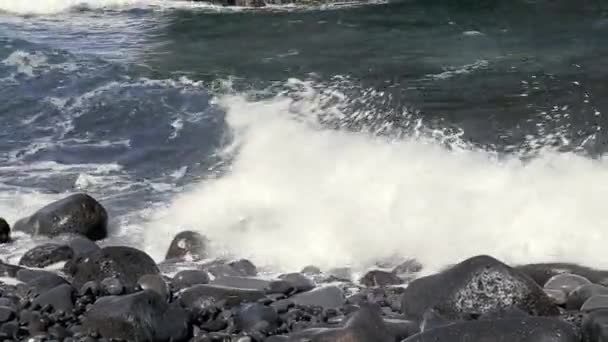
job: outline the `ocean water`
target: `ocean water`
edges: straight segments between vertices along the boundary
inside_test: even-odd
[[[211,238],[213,254],[245,257],[272,270],[296,270],[305,265],[366,267],[389,257],[418,258],[430,271],[483,252],[513,263],[556,261],[578,262],[597,267],[608,267],[608,217],[605,210],[608,187],[606,115],[608,110],[608,3],[604,1],[410,0],[335,4],[315,7],[271,6],[261,9],[220,7],[199,2],[160,0],[0,0],[0,215],[12,222],[67,194],[85,191],[98,198],[111,214],[111,237],[103,244],[129,244],[143,249],[160,261],[174,235],[184,229],[197,230]],[[15,243],[0,250],[0,258],[14,261],[37,241],[19,234]]]

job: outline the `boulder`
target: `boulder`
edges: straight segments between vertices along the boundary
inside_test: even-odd
[[[211,305],[222,304],[231,307],[244,303],[251,302],[256,302],[261,299],[266,298],[262,291],[255,290],[234,288],[230,287],[215,285],[202,284],[200,285],[196,285],[185,290],[179,295],[179,303],[190,311],[195,312]]]
[[[515,307],[534,315],[557,315],[559,312],[556,306],[537,284],[524,274],[489,256],[477,256],[466,260],[440,273],[412,281],[404,291],[401,304],[402,311],[407,317],[419,320],[427,309],[436,309],[438,313],[449,319],[456,319],[473,315],[481,315],[488,312]]]
[[[8,223],[2,218],[0,218],[0,243],[7,243],[11,241],[10,234],[10,227]]]
[[[139,287],[144,290],[150,290],[155,292],[159,295],[166,300],[170,299],[171,294],[169,286],[162,276],[158,274],[147,274],[139,278],[138,283]]]
[[[608,288],[604,286],[597,284],[586,284],[588,285],[583,285],[572,291],[571,291],[567,297],[566,306],[566,310],[579,310],[585,301],[591,297],[597,295],[608,295]]]
[[[246,276],[252,277],[257,276],[258,272],[256,266],[250,261],[246,259],[241,259],[233,261],[232,261],[227,264],[238,273],[241,275]]]
[[[343,326],[336,328],[310,328],[290,335],[286,341],[294,342],[313,341],[337,341],[360,342],[394,342],[397,338],[386,325],[381,316],[377,307],[369,306],[363,306],[351,315]]]
[[[23,269],[18,271],[16,277],[19,280],[25,283],[29,293],[34,297],[44,293],[60,285],[69,284],[65,279],[53,273],[45,271],[31,270],[27,269]]]
[[[544,286],[545,289],[559,290],[563,291],[566,295],[577,288],[583,285],[587,285],[592,283],[588,279],[582,276],[574,274],[566,273],[562,273],[554,276],[549,279]]]
[[[75,234],[64,234],[59,236],[55,239],[56,243],[66,245],[70,247],[74,253],[73,257],[76,259],[81,259],[86,256],[100,250],[100,247],[93,241],[83,236]]]
[[[128,292],[134,292],[138,287],[137,282],[141,276],[148,274],[159,274],[159,271],[153,259],[145,253],[134,248],[123,246],[106,247],[86,257],[79,262],[72,265],[73,283],[76,288],[80,288],[85,283],[89,281],[95,281],[100,282],[106,278],[116,278],[123,284]]]
[[[308,265],[303,268],[300,273],[307,275],[316,275],[321,274],[321,269],[313,265]]]
[[[589,312],[594,311],[600,309],[608,309],[608,295],[596,295],[587,299],[582,306],[581,305],[580,311],[585,312]]]
[[[567,273],[579,275],[585,277],[593,283],[602,284],[600,285],[608,286],[608,271],[594,269],[576,264],[566,263],[542,263],[538,264],[529,264],[514,267],[518,270],[525,273],[541,286],[544,286],[550,278],[558,274]]]
[[[191,335],[191,330],[187,313],[182,309],[174,305],[169,304],[160,296],[156,292],[145,290],[137,293],[121,296],[112,296],[99,298],[85,315],[84,322],[85,329],[98,334],[107,339],[119,339],[131,341],[149,341],[154,342],[187,341]]]
[[[265,280],[257,278],[246,277],[232,276],[218,277],[209,283],[214,285],[223,286],[242,289],[250,289],[262,291],[269,287],[270,281]]]
[[[411,275],[421,271],[423,267],[421,263],[414,259],[409,259],[398,265],[392,270],[393,273],[397,275]]]
[[[280,321],[278,314],[273,308],[259,303],[249,303],[241,306],[237,311],[235,317],[235,325],[238,331],[250,333],[260,332],[265,334],[273,331],[278,328]]]
[[[99,240],[104,239],[107,235],[107,225],[108,217],[105,208],[91,196],[84,194],[74,194],[63,199],[52,203],[42,208],[32,215],[16,222],[13,228],[16,231],[22,231],[31,235],[40,235],[52,237],[67,233],[79,234],[87,237],[92,240]]]
[[[296,291],[297,292],[304,292],[309,291],[315,288],[314,282],[310,279],[302,274],[298,273],[290,273],[279,276],[279,279],[283,280],[291,284]]]
[[[74,254],[72,249],[69,246],[50,243],[45,244],[39,245],[28,251],[23,255],[19,262],[19,265],[41,268],[63,261],[71,260]]]
[[[56,311],[62,311],[65,313],[71,313],[74,306],[74,298],[75,292],[73,288],[68,284],[62,284],[51,289],[43,293],[34,299],[31,305],[35,308],[37,307],[41,308],[50,307]]]
[[[428,330],[412,336],[402,342],[421,342],[434,341],[441,342],[464,341],[494,341],[527,342],[549,341],[554,342],[580,342],[580,337],[574,326],[558,319],[543,317],[524,317],[520,318],[508,318],[496,320],[483,320],[459,322]]]
[[[323,287],[320,287],[308,292],[299,293],[289,298],[290,300],[297,305],[308,306],[321,307],[325,309],[331,309],[340,308],[346,302],[344,293],[341,289],[335,286],[327,286]]]
[[[179,291],[183,289],[191,287],[195,285],[204,284],[208,284],[210,280],[209,276],[206,271],[196,270],[184,270],[177,273],[173,278],[171,283],[175,291]]]
[[[567,297],[566,293],[562,290],[554,289],[544,289],[544,291],[547,295],[552,301],[555,305],[562,306],[566,304]]]
[[[200,233],[192,231],[183,231],[176,235],[172,241],[164,259],[191,259],[195,260],[207,258],[207,250],[208,240]]]
[[[16,265],[8,264],[5,263],[0,260],[0,276],[5,277],[9,277],[13,278],[16,277],[18,271],[24,268],[21,267]]]
[[[608,309],[600,309],[591,312],[583,318],[582,324],[581,328],[583,337],[583,341],[588,342],[601,342],[608,341]]]
[[[393,273],[388,272],[379,270],[373,270],[368,272],[361,278],[360,283],[365,286],[370,287],[383,287],[393,285],[398,285],[403,283],[404,281]]]

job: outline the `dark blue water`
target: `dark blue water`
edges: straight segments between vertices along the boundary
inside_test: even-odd
[[[157,1],[104,7],[102,1],[89,1],[90,6],[58,10],[42,0],[37,14],[28,14],[7,0],[0,5],[0,92],[0,186],[3,214],[13,221],[48,200],[73,191],[87,191],[100,198],[113,214],[116,229],[136,242],[141,229],[129,231],[136,213],[164,205],[190,185],[229,174],[236,154],[225,151],[234,140],[234,130],[226,120],[226,107],[218,104],[225,95],[238,95],[254,102],[271,101],[279,93],[297,102],[315,106],[303,116],[314,117],[319,129],[358,132],[397,140],[423,135],[447,150],[484,151],[500,158],[533,159],[546,149],[598,159],[606,152],[605,114],[608,110],[608,3],[604,1],[410,1],[324,8],[236,10]],[[288,115],[302,116],[300,109]]]

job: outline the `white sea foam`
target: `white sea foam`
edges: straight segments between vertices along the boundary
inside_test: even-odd
[[[33,1],[11,0],[0,0],[0,10],[21,14],[50,14],[62,12],[76,7],[97,8],[125,6],[129,6],[145,2],[138,0],[41,0]]]
[[[305,113],[317,115],[318,104],[304,96],[298,102],[286,96],[252,103],[241,96],[224,96],[218,103],[227,110],[227,120],[236,137],[238,148],[229,172],[222,177],[201,182],[179,196],[164,210],[155,210],[152,221],[145,229],[147,251],[160,259],[171,239],[181,229],[196,229],[208,236],[219,250],[227,249],[237,255],[250,258],[257,263],[291,271],[310,263],[325,267],[348,265],[365,266],[381,258],[395,254],[417,258],[431,270],[479,253],[491,254],[512,263],[555,261],[578,262],[597,267],[608,267],[608,257],[604,242],[608,236],[608,216],[604,215],[604,200],[608,195],[608,165],[602,160],[595,160],[569,153],[547,152],[525,163],[517,158],[498,160],[494,153],[458,148],[447,149],[420,137],[392,140],[361,133],[323,129],[300,118]],[[291,115],[296,107],[298,120]]]

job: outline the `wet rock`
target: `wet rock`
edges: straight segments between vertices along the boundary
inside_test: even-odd
[[[302,274],[298,273],[290,273],[279,276],[279,279],[286,281],[291,284],[295,288],[297,292],[304,292],[309,291],[315,288],[314,282],[310,279]]]
[[[398,319],[384,319],[384,323],[390,335],[393,336],[395,341],[401,341],[404,339],[420,332],[420,328],[418,323],[414,321]]]
[[[532,278],[535,282],[541,286],[544,286],[550,278],[556,275],[566,273],[575,274],[586,278],[592,282],[606,286],[608,286],[608,271],[594,269],[576,264],[564,263],[542,263],[540,264],[532,264],[517,266],[516,269],[525,273]]]
[[[255,302],[266,297],[264,295],[261,291],[255,290],[233,288],[224,286],[200,284],[202,285],[196,285],[183,291],[179,297],[179,301],[182,306],[193,312],[196,312],[210,305],[221,303],[229,307],[233,307],[242,303]]]
[[[0,337],[1,337],[8,341],[12,339],[12,340],[19,341],[22,334],[19,334],[19,326],[17,322],[11,321],[0,325]]]
[[[174,277],[172,281],[172,285],[175,291],[179,291],[183,289],[191,287],[195,285],[204,284],[208,284],[210,280],[207,272],[199,270],[184,270],[177,273]]]
[[[15,318],[15,312],[13,308],[5,306],[0,306],[0,324],[10,321]]]
[[[327,271],[325,274],[331,278],[335,278],[337,280],[345,281],[350,282],[352,278],[352,272],[350,268],[346,267],[341,267],[343,268],[333,268]]]
[[[485,320],[460,322],[433,329],[427,330],[406,339],[402,342],[450,341],[494,341],[527,342],[547,341],[556,342],[580,342],[580,337],[574,327],[570,324],[557,319],[542,317],[525,317],[523,318],[512,318],[496,320]]]
[[[443,315],[450,319],[456,319],[464,316],[479,315],[489,312],[514,307],[521,309],[534,315],[556,315],[560,312],[540,287],[525,275],[516,270],[489,256],[478,256],[466,260],[440,273],[412,281],[404,291],[402,302],[402,311],[409,318],[419,319],[426,310],[433,308]]]
[[[257,276],[258,272],[256,266],[250,261],[246,259],[242,259],[234,261],[233,261],[229,263],[229,266],[233,269],[239,274],[243,276],[247,276],[252,277]]]
[[[111,277],[110,277],[103,279],[100,283],[100,288],[101,292],[107,295],[110,295],[115,296],[123,294],[125,292],[125,288],[120,279],[115,278]],[[90,283],[92,282],[88,282],[86,283]]]
[[[608,309],[608,295],[595,295],[586,300],[582,306],[581,305],[580,311],[585,312],[589,312],[600,309]]]
[[[282,299],[274,302],[269,305],[274,308],[277,313],[280,314],[286,313],[289,309],[295,306],[295,305],[291,300],[287,299]]]
[[[392,272],[397,275],[410,275],[421,271],[423,267],[421,263],[414,259],[409,259],[394,268]]]
[[[90,196],[85,194],[75,194],[58,201],[52,203],[42,208],[31,216],[17,221],[14,226],[14,231],[22,231],[32,235],[42,235],[52,237],[65,233],[71,233],[80,234],[87,237],[92,240],[101,240],[107,236],[107,223],[108,217],[106,211],[100,203]]]
[[[109,339],[120,339],[132,341],[185,341],[191,334],[191,329],[189,325],[187,313],[182,309],[174,305],[169,305],[163,298],[153,291],[145,290],[130,295],[102,297],[97,301],[85,315],[84,326],[87,330],[99,333],[103,337]]]
[[[268,333],[277,329],[279,325],[279,317],[277,313],[273,308],[257,303],[243,304],[238,310],[235,316],[235,325],[238,331],[246,332],[250,333],[255,332]]]
[[[266,294],[274,294],[291,295],[296,294],[297,290],[294,285],[290,282],[283,280],[276,280],[270,282],[265,290]]]
[[[312,265],[308,265],[310,266],[305,266],[301,271],[300,273],[307,275],[316,275],[321,274],[321,272],[320,268],[317,267]]]
[[[202,234],[192,231],[184,231],[175,236],[169,248],[165,257],[166,260],[171,259],[203,259],[207,257],[207,249],[208,241]]]
[[[545,289],[562,290],[565,294],[569,294],[572,291],[581,286],[591,284],[591,282],[586,278],[582,276],[574,274],[565,273],[554,276],[550,278],[544,286]]]
[[[98,282],[94,281],[89,281],[82,286],[79,291],[79,296],[91,295],[95,297],[99,295],[101,290],[100,284]]]
[[[566,303],[567,297],[566,293],[562,290],[556,289],[544,289],[545,294],[551,299],[553,303],[557,305],[562,306]]]
[[[24,268],[21,267],[16,265],[9,264],[3,263],[5,262],[0,261],[0,276],[13,278],[16,277],[18,271]]]
[[[157,274],[149,274],[143,276],[138,280],[138,284],[141,289],[154,291],[166,300],[170,299],[170,291],[169,286],[162,276]]]
[[[583,337],[583,341],[588,342],[601,342],[608,341],[608,309],[600,309],[591,312],[583,319],[581,327]]]
[[[142,275],[149,274],[159,274],[159,271],[152,258],[145,253],[134,248],[123,246],[106,247],[88,256],[78,263],[74,265],[73,272],[73,285],[79,288],[88,281],[96,281],[100,282],[106,278],[117,278],[124,285],[127,292],[134,292],[137,288],[137,282]]]
[[[16,275],[17,279],[25,283],[27,287],[29,292],[34,296],[39,295],[60,285],[67,284],[69,283],[63,278],[53,273],[44,271],[23,269],[18,271]]]
[[[235,276],[218,277],[209,283],[219,286],[223,286],[242,289],[252,289],[262,291],[269,287],[270,282],[266,280],[255,278]]]
[[[50,243],[45,244],[39,245],[28,251],[23,255],[19,262],[19,265],[41,268],[63,261],[71,260],[74,254],[72,249],[68,246]]]
[[[43,308],[48,306],[57,311],[62,311],[66,313],[70,313],[74,307],[74,290],[71,285],[67,284],[62,284],[40,295],[32,301],[32,305],[35,309],[36,307]]]
[[[326,286],[317,288],[311,291],[297,294],[289,298],[297,305],[308,306],[317,306],[326,309],[340,308],[345,302],[345,296],[342,290],[335,286]]]
[[[567,310],[579,310],[585,301],[591,297],[597,295],[608,295],[608,288],[604,286],[597,284],[587,284],[581,286],[574,290],[570,292],[567,298],[566,307]]]
[[[238,272],[230,266],[226,264],[219,262],[215,262],[205,266],[205,270],[210,274],[217,278],[226,277],[240,277],[245,276]]]
[[[73,253],[73,258],[81,259],[102,249],[93,241],[86,237],[76,234],[63,234],[54,239],[59,244],[63,244],[68,246],[72,249]]]
[[[392,273],[379,270],[373,270],[366,273],[360,281],[361,284],[368,287],[381,287],[393,285],[398,285],[403,283],[403,280],[394,274]]]
[[[338,341],[361,342],[392,342],[396,341],[396,336],[392,335],[382,319],[377,308],[369,306],[364,306],[354,313],[346,322],[343,327],[333,328],[317,328],[307,329],[290,335],[288,341],[296,342],[307,341]]]
[[[0,243],[7,243],[11,241],[10,234],[10,227],[8,223],[2,218],[0,218]]]

